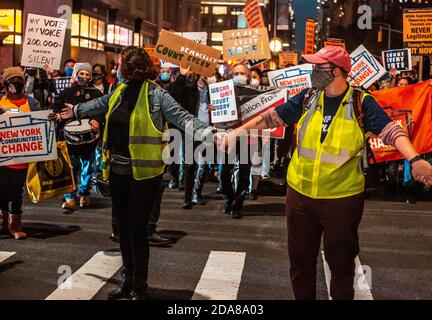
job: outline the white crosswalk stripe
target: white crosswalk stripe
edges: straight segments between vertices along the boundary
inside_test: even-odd
[[[7,259],[17,253],[15,252],[10,252],[4,251],[0,251],[0,263],[1,263]]]
[[[355,270],[354,287],[355,291],[354,296],[354,300],[373,300],[373,295],[372,297],[371,289],[366,277],[365,272],[358,257],[356,257],[355,262]],[[329,266],[325,258],[324,251],[321,251],[322,260],[323,260],[324,269],[325,277],[329,299],[332,300],[330,293],[330,288],[331,274]],[[367,270],[369,274],[371,270]],[[368,276],[370,278],[370,274]]]
[[[239,288],[245,262],[246,252],[240,252],[211,251],[205,267],[203,271],[200,279],[196,287],[192,300],[236,300],[237,298]]]
[[[101,251],[97,253],[78,270],[65,281],[53,292],[45,300],[91,300],[96,294],[117,271],[121,268],[122,262],[120,253],[115,252],[105,252]]]

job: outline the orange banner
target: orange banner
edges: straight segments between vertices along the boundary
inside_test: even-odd
[[[315,35],[315,20],[313,19],[307,18],[306,24],[305,43],[304,53],[307,54],[312,54],[314,53]]]
[[[373,94],[380,105],[393,120],[400,124],[408,134],[416,150],[421,154],[432,152],[432,87],[427,81],[422,83],[401,87],[378,91],[374,91]],[[377,136],[372,136],[369,142],[377,162],[391,161],[403,159],[402,155],[391,146],[386,146]]]
[[[244,5],[244,11],[247,22],[248,29],[249,28],[259,28],[266,27],[264,21],[258,0],[247,0]]]

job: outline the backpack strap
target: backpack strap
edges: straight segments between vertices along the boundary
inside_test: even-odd
[[[302,108],[302,114],[303,114],[309,110],[310,106],[309,102],[311,101],[313,97],[317,94],[318,91],[316,89],[312,88],[310,88],[305,95],[303,99]]]

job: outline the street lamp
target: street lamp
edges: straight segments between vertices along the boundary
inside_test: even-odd
[[[279,38],[273,38],[270,42],[269,44],[270,50],[273,54],[275,54],[279,53],[282,49],[283,43],[282,45],[282,40]]]

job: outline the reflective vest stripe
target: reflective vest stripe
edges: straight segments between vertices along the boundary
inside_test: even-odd
[[[162,137],[141,136],[130,136],[129,139],[129,144],[153,144],[158,145],[162,144]]]
[[[143,167],[158,168],[162,166],[164,166],[164,162],[161,160],[142,160],[136,159],[131,161],[133,167]]]

